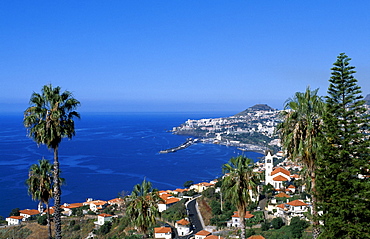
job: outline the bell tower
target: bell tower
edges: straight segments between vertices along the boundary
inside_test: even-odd
[[[265,157],[265,184],[267,185],[269,182],[272,186],[272,179],[271,175],[273,167],[273,158],[269,150],[267,154]]]

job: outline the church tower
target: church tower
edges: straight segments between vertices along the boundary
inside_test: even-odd
[[[269,182],[271,185],[273,184],[271,175],[273,167],[273,158],[269,150],[267,154],[265,157],[265,184],[266,186]]]

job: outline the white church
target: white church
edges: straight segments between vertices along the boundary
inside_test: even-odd
[[[291,176],[289,171],[281,167],[278,167],[273,170],[273,158],[270,152],[269,151],[265,157],[265,184],[271,184],[276,190],[280,190],[283,186],[283,182],[286,181],[290,181],[291,179],[290,175]]]

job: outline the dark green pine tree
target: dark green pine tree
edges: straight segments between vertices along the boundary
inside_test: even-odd
[[[322,211],[323,215],[319,218],[323,223],[323,227],[321,233],[320,238],[370,238],[370,189],[369,166],[370,155],[369,142],[369,115],[366,114],[366,110],[360,88],[357,84],[357,80],[353,77],[355,67],[349,65],[350,58],[342,52],[338,57],[332,68],[332,75],[329,81],[328,96],[326,97],[327,107],[324,119],[324,132],[326,136],[323,145],[323,154],[319,161],[319,168],[317,172],[317,185],[318,211]]]

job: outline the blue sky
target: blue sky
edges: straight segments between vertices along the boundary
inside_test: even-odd
[[[298,91],[304,91],[309,84],[313,88],[320,88],[319,94],[326,95],[331,66],[340,52],[344,52],[352,59],[351,64],[356,66],[356,76],[365,96],[370,93],[370,1],[275,1],[210,1],[189,0],[183,1],[98,1],[0,1],[0,112],[23,112],[33,91],[39,92],[43,85],[51,83],[73,92],[75,97],[82,103],[79,111],[157,111],[161,112],[182,111],[241,111],[257,103],[265,103],[275,108],[282,108],[285,100]]]

